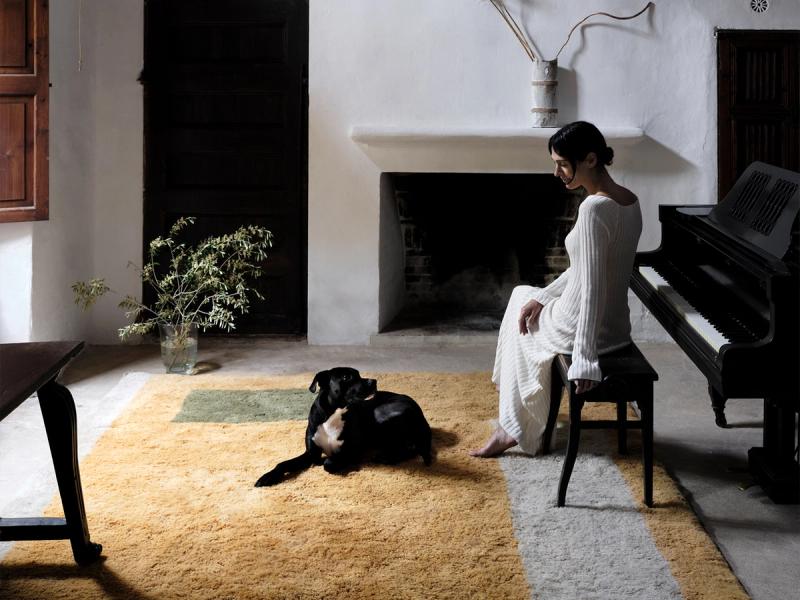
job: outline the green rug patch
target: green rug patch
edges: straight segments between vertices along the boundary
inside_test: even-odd
[[[180,411],[172,422],[238,423],[251,422],[269,422],[291,420],[306,420],[314,397],[307,389],[259,390],[211,390],[193,390],[186,396]]]

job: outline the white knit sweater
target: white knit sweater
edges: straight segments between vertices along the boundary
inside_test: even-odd
[[[570,379],[588,379],[598,381],[602,379],[597,354],[614,350],[630,343],[630,320],[628,302],[628,289],[635,255],[642,228],[642,218],[638,201],[624,207],[606,196],[590,195],[580,204],[575,225],[564,240],[570,263],[569,268],[547,287],[542,289],[533,288],[531,296],[546,306],[539,318],[537,341],[552,352],[572,354],[572,365],[568,374]]]

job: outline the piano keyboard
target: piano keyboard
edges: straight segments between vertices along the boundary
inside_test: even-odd
[[[687,301],[673,289],[671,285],[657,272],[650,266],[639,266],[639,272],[648,283],[685,319],[686,323],[718,353],[723,345],[729,344],[730,340],[723,335]]]

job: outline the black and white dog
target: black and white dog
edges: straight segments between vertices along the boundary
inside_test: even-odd
[[[362,378],[357,370],[349,367],[338,367],[315,374],[309,389],[313,393],[319,392],[310,410],[305,437],[306,450],[303,454],[280,463],[259,478],[255,486],[269,486],[281,482],[286,474],[295,473],[322,463],[325,470],[332,473],[344,471],[369,458],[389,465],[420,455],[427,466],[431,461],[431,430],[419,405],[409,396],[377,390],[377,380]]]

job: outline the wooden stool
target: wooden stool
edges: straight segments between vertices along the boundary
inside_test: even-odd
[[[571,362],[571,355],[559,354],[553,360],[550,410],[543,439],[543,454],[549,454],[553,431],[559,410],[563,387],[569,386],[569,432],[567,448],[558,490],[558,507],[564,506],[567,488],[577,455],[581,429],[615,428],[618,433],[618,449],[621,455],[627,453],[627,429],[641,429],[644,478],[644,501],[648,508],[652,506],[653,383],[659,376],[632,342],[623,349],[599,356],[599,365],[604,377],[600,384],[588,392],[577,394],[575,384],[569,381],[567,375]],[[611,402],[617,405],[617,420],[581,421],[581,412],[585,402]],[[634,401],[638,404],[641,420],[632,422],[627,420],[627,404]]]

